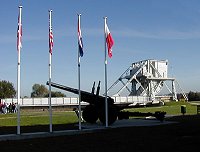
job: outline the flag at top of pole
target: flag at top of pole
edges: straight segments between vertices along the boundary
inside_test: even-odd
[[[80,25],[80,18],[81,14],[79,14],[78,17],[78,41],[79,49],[79,53],[82,58],[83,55],[83,48],[82,37]]]
[[[49,53],[52,54],[53,46],[53,38],[52,25],[51,17],[52,13],[51,15],[52,10],[50,10],[49,13]]]
[[[107,17],[104,17],[104,24],[105,40],[105,123],[107,128],[108,126],[108,120],[109,122],[108,118],[111,116],[108,116],[108,112],[109,114],[108,110],[107,95],[107,55],[106,51],[107,50],[108,50],[108,55],[111,59],[112,55],[112,46],[114,45],[114,41],[113,40],[110,32],[107,25]],[[107,45],[107,49],[106,50],[106,48]]]
[[[17,37],[17,49],[19,52],[22,47],[22,25],[21,12],[22,6],[19,6],[19,10],[18,21]]]
[[[105,32],[107,47],[108,51],[108,55],[111,59],[112,55],[112,46],[114,45],[114,41],[108,28],[107,23],[105,23]]]
[[[20,89],[21,87],[20,82],[21,84],[20,79],[21,79],[20,72],[20,54],[22,46],[22,6],[19,6],[18,24],[17,35],[17,46],[18,56],[17,71],[17,134],[20,134]]]
[[[51,97],[51,76],[52,78],[51,74],[52,76],[51,72],[52,74],[51,70],[52,72],[51,65],[52,57],[53,43],[53,39],[52,24],[52,10],[49,10],[49,119],[50,117],[49,121],[50,119],[49,128],[50,132],[54,131],[52,129],[52,112]]]
[[[79,119],[79,129],[80,131],[82,127],[81,126],[81,120],[82,116],[81,111],[81,97],[80,82],[80,57],[84,56],[83,55],[83,47],[82,38],[80,24],[80,18],[81,14],[77,14],[78,16],[78,81],[79,95],[79,117],[78,115]]]

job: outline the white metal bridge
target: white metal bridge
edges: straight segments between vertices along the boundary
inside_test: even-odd
[[[162,89],[164,85],[165,85],[167,89],[170,93],[172,97],[173,100],[177,101],[176,85],[177,86],[178,86],[186,101],[187,99],[188,101],[187,97],[176,80],[174,79],[176,78],[169,78],[168,75],[168,61],[166,60],[145,60],[137,62],[131,64],[120,76],[111,86],[108,90],[108,92],[114,88],[121,82],[122,87],[112,96],[121,96],[121,94],[124,90],[128,91],[130,97],[131,96],[138,96],[149,97],[151,101],[155,101],[158,94]],[[169,87],[166,83],[166,81],[171,81],[171,87]]]

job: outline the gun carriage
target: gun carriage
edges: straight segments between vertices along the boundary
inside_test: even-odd
[[[95,83],[94,81],[91,93],[86,91],[80,90],[81,97],[81,101],[87,102],[89,104],[85,106],[87,107],[82,108],[82,116],[85,121],[91,123],[97,123],[95,122],[99,119],[104,125],[105,123],[105,96],[103,96],[99,95],[100,87],[100,80],[97,87],[96,95],[95,92]],[[132,103],[115,104],[114,101],[114,99],[108,96],[107,95],[108,113],[108,123],[109,125],[114,123],[117,119],[128,119],[130,115],[131,116],[134,116],[135,113],[133,112],[129,112],[121,111],[126,108],[131,108],[128,106]],[[62,85],[52,82],[51,81],[51,86],[56,88],[64,90],[75,94],[79,94],[79,90],[77,89]],[[159,117],[158,118],[157,114],[147,113],[149,117],[149,115],[155,116],[156,118],[161,120],[162,121],[164,117],[165,113],[159,113]],[[49,84],[48,80],[46,84],[49,85]],[[160,119],[160,115],[162,114],[161,119]],[[138,115],[138,113],[135,114]]]

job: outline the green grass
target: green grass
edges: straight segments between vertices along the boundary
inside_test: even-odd
[[[154,113],[156,111],[165,111],[167,115],[181,115],[181,106],[184,105],[186,106],[186,114],[195,114],[197,113],[196,106],[190,104],[191,102],[190,103],[186,102],[166,102],[164,106],[158,107],[147,107],[139,108],[125,109],[129,111],[146,112],[150,112]],[[41,125],[48,125],[49,123],[49,112],[47,111],[37,111],[39,110],[33,111],[35,110],[28,111],[24,111],[22,110],[20,114],[20,125],[22,126]],[[53,111],[52,118],[53,124],[61,124],[78,123],[78,119],[74,111]],[[0,127],[3,126],[16,126],[17,124],[17,114],[12,114],[8,113],[10,114],[0,114]]]
[[[186,106],[186,114],[195,114],[197,113],[197,109],[196,106],[193,105],[188,102],[166,102],[164,106],[158,107],[149,107],[137,108],[133,108],[128,111],[132,111],[145,112],[150,112],[154,113],[156,111],[165,111],[167,115],[178,115],[182,114],[181,111],[181,107],[182,105]]]
[[[21,112],[20,115],[20,125],[23,126],[40,125],[48,125],[49,123],[49,114],[50,113],[41,111],[42,112]],[[66,111],[59,112],[55,111],[57,112],[53,112],[52,117],[52,123],[55,124],[65,124],[74,123],[78,122],[78,119],[74,112],[64,112]],[[0,114],[0,126],[16,126],[17,124],[17,115],[16,113],[12,114],[8,113],[10,114]]]

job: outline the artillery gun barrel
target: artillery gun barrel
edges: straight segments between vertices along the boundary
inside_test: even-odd
[[[60,89],[71,92],[75,94],[78,94],[80,92],[78,91],[80,90],[69,87],[65,86],[55,83],[51,82],[51,86],[55,87],[56,88]],[[49,85],[49,81],[48,80],[46,84]]]
[[[95,95],[95,94],[89,92],[83,91],[81,89],[81,101],[82,101],[92,104],[104,104],[105,98],[104,96]],[[69,87],[62,85],[52,82],[51,81],[51,86],[56,88],[64,90],[75,94],[79,94],[79,90],[74,88]],[[108,104],[113,104],[114,102],[114,101],[111,97],[107,97],[108,99]],[[48,80],[46,84],[49,85],[49,84]]]
[[[96,95],[99,95],[100,89],[100,81],[99,81],[97,89]]]
[[[93,84],[92,90],[92,94],[94,94],[95,88],[95,81]]]

